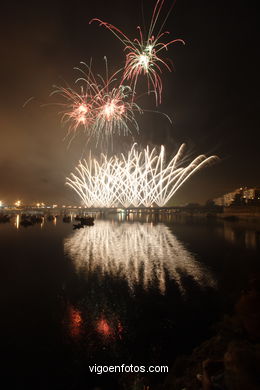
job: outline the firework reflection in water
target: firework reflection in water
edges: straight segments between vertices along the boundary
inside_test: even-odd
[[[171,279],[175,281],[181,293],[185,293],[183,278],[187,277],[191,279],[201,288],[208,287],[214,287],[215,283],[207,270],[199,263],[195,259],[176,238],[164,224],[153,225],[149,223],[123,223],[121,224],[98,220],[93,228],[89,228],[82,229],[72,234],[69,238],[65,239],[64,247],[65,253],[69,255],[73,260],[78,271],[84,270],[88,273],[97,271],[104,276],[108,275],[121,278],[126,280],[130,289],[133,290],[137,285],[141,285],[145,290],[152,286],[157,285],[160,292],[164,294],[166,290],[166,280]]]

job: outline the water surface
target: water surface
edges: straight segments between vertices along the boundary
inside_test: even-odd
[[[10,223],[0,225],[1,281],[1,342],[5,359],[5,374],[12,377],[13,386],[27,386],[41,376],[38,388],[81,388],[81,383],[88,383],[88,389],[98,384],[104,389],[117,388],[117,377],[89,375],[88,364],[171,364],[176,356],[190,352],[192,348],[211,334],[211,325],[232,307],[234,300],[248,278],[259,271],[259,229],[257,225],[235,222],[220,222],[203,219],[185,219],[180,217],[136,215],[125,216],[121,214],[95,220],[95,226],[72,231],[72,224],[63,222],[61,217],[25,228],[19,225],[19,218],[15,216]]]

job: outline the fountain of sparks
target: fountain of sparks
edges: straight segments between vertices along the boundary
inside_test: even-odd
[[[136,207],[142,206],[149,207],[156,205],[162,207],[170,200],[177,191],[195,172],[216,160],[216,156],[207,157],[204,155],[200,155],[194,159],[186,166],[182,166],[185,144],[182,144],[175,155],[168,164],[166,163],[165,152],[165,147],[161,146],[159,153],[157,155],[155,147],[150,151],[149,147],[141,151],[137,151],[137,145],[133,144],[132,148],[126,155],[114,156],[110,158],[103,154],[100,162],[89,157],[89,161],[82,160],[76,168],[76,174],[72,172],[65,183],[75,190],[82,200],[85,207],[95,207],[106,208],[122,206],[127,207],[133,206]]]

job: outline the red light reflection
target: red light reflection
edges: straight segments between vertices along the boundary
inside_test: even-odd
[[[98,321],[97,325],[97,329],[100,334],[106,337],[112,336],[113,332],[112,328],[110,326],[106,320],[107,319],[102,318]]]
[[[120,321],[116,321],[116,324],[114,323],[109,322],[103,317],[97,321],[97,328],[96,328],[98,332],[99,333],[104,337],[110,337],[114,338],[117,337],[121,338],[122,337],[123,327]]]
[[[82,329],[83,321],[80,311],[72,306],[69,306],[69,328],[71,337],[75,338],[79,337],[80,334]]]

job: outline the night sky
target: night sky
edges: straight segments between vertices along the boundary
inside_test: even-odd
[[[94,142],[86,144],[83,132],[78,136],[68,150],[68,142],[63,140],[67,127],[61,125],[58,106],[54,105],[59,99],[49,97],[54,85],[63,85],[67,82],[72,85],[77,75],[73,68],[83,61],[88,62],[92,57],[93,71],[104,73],[103,56],[107,56],[111,73],[124,65],[123,45],[107,30],[95,24],[89,25],[90,19],[97,17],[116,25],[132,38],[137,35],[136,26],[142,23],[142,0],[79,1],[67,2],[54,0],[45,2],[10,1],[1,6],[0,41],[1,54],[0,121],[1,148],[0,159],[0,200],[10,204],[19,199],[24,203],[34,202],[79,203],[77,195],[64,185],[66,176],[72,171],[80,158],[88,155],[89,150],[98,157],[101,150]],[[259,163],[259,71],[260,67],[259,50],[258,16],[255,2],[237,1],[177,0],[165,26],[171,33],[170,38],[184,38],[186,45],[174,44],[165,55],[173,61],[173,70],[170,74],[165,68],[162,78],[164,85],[163,104],[155,108],[153,96],[143,96],[137,103],[145,109],[162,111],[172,118],[172,126],[162,115],[146,112],[138,119],[141,133],[134,138],[141,146],[166,144],[169,158],[183,141],[187,143],[187,152],[194,157],[198,154],[216,154],[221,158],[218,163],[203,170],[191,178],[175,196],[173,204],[184,204],[188,202],[203,202],[241,186],[260,186]],[[126,151],[132,143],[131,138],[121,138],[114,141],[114,152]],[[143,0],[144,17],[148,26],[154,1]],[[165,11],[171,6],[171,0],[166,0]],[[24,108],[24,104],[29,97],[34,97]]]

